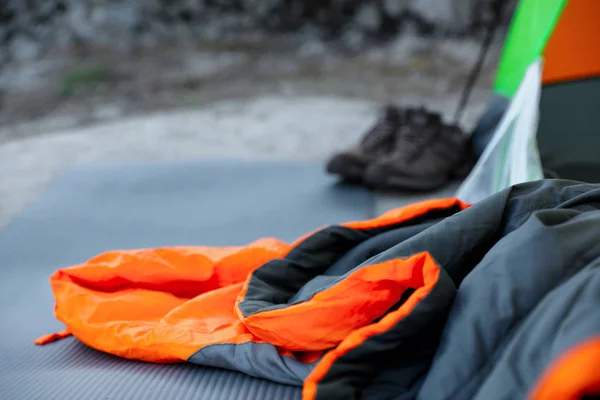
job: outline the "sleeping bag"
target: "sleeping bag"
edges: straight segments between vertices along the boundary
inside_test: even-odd
[[[229,369],[286,384],[303,386],[303,399],[393,399],[448,400],[551,399],[577,399],[600,394],[600,186],[559,180],[547,180],[514,186],[470,207],[456,199],[429,200],[391,211],[378,218],[325,227],[288,244],[269,237],[239,248],[182,247],[109,251],[79,265],[57,271],[50,280],[56,301],[55,316],[67,326],[65,331],[38,339],[35,343],[44,344],[71,335],[90,347],[128,359],[159,363],[186,362]]]

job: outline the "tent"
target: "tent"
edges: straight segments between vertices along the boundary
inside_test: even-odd
[[[600,51],[597,43],[600,39],[600,0],[520,0],[508,32],[501,56],[493,89],[493,95],[473,134],[474,147],[477,153],[481,154],[517,91],[528,67],[541,58],[543,65],[542,86],[539,104],[539,119],[537,127],[537,139],[542,166],[547,176],[591,182],[600,182],[600,158],[597,153],[600,146]]]

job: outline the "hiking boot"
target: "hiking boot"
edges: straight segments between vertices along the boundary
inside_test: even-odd
[[[369,165],[393,151],[395,143],[397,130],[402,122],[403,116],[402,110],[393,105],[387,105],[383,111],[382,115],[375,124],[364,136],[358,145],[346,151],[335,154],[331,157],[326,166],[327,173],[338,175],[347,180],[352,181],[362,181],[365,170]]]
[[[430,113],[423,109],[406,111],[405,122],[399,129],[394,152],[369,166],[365,173],[365,183],[376,188],[393,188],[422,191],[433,190],[443,185],[453,178],[462,178],[468,174],[473,164],[469,153],[468,139],[459,127],[444,124],[439,115]]]

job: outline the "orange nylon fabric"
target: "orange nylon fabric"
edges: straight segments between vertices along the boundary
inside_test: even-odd
[[[544,64],[542,80],[544,84],[594,77],[600,75],[600,54],[598,50],[600,43],[600,0],[568,0],[555,29],[544,51]]]
[[[334,360],[353,346],[358,346],[366,338],[390,327],[411,310],[415,303],[429,292],[439,272],[431,257],[423,253],[407,259],[397,259],[363,267],[304,302],[278,309],[258,312],[244,317],[237,304],[244,299],[253,271],[270,260],[283,257],[294,247],[274,239],[262,239],[247,246],[226,248],[180,247],[106,252],[83,264],[57,271],[50,280],[56,299],[55,316],[67,326],[66,331],[38,339],[37,344],[48,343],[71,334],[89,347],[125,358],[161,363],[186,361],[201,348],[216,344],[268,343],[278,348],[279,353],[306,362],[317,361],[324,350],[335,348],[321,363],[309,381],[315,383]],[[434,210],[466,205],[455,199],[427,201],[392,211],[372,220],[343,224],[354,229],[368,229],[397,224]],[[416,290],[401,308],[386,316],[386,312],[397,303],[408,287]]]
[[[334,286],[317,294],[307,301],[280,309],[262,312],[245,317],[238,308],[237,316],[250,331],[268,343],[294,351],[312,351],[333,348],[355,330],[369,324],[397,303],[406,289],[420,287],[424,284],[421,264],[413,261],[396,259],[364,267],[356,271]]]
[[[252,271],[271,259],[280,257],[288,251],[290,246],[274,239],[263,239],[245,247],[219,248],[189,247],[109,252],[94,258],[84,264],[59,271],[52,276],[51,283],[56,299],[55,314],[80,341],[96,349],[127,358],[155,362],[172,362],[185,361],[204,344],[226,343],[240,343],[253,339],[233,313],[234,304],[243,282]]]
[[[348,333],[383,314],[381,310],[385,311],[397,302],[406,288],[415,288],[413,281],[406,281],[406,274],[411,272],[412,268],[407,268],[403,260],[396,260],[392,262],[369,266],[353,273],[339,284],[314,296],[310,301],[281,309],[263,312],[245,317],[240,309],[236,306],[236,312],[238,317],[250,331],[263,338],[270,343],[296,351],[329,349],[341,341]],[[369,220],[348,222],[340,225],[350,228],[362,230],[378,228],[397,224],[425,214],[432,211],[446,209],[456,206],[463,210],[471,206],[455,198],[427,200],[391,210],[378,217]],[[248,278],[238,297],[238,304],[244,300],[251,276]],[[343,321],[347,325],[343,328],[330,329],[332,321]],[[367,304],[374,312],[370,313],[358,308],[362,304]],[[303,326],[323,326],[322,329],[302,329]],[[304,240],[307,235],[293,243],[292,247]],[[347,296],[349,289],[354,296]]]
[[[566,352],[551,365],[544,374],[528,398],[531,400],[579,400],[585,395],[600,395],[600,335],[584,342]]]
[[[407,205],[403,207],[390,210],[378,217],[366,220],[342,223],[341,225],[349,228],[361,230],[378,228],[396,224],[424,214],[430,211],[444,209],[456,206],[463,210],[471,206],[455,198],[444,198],[442,199],[432,199]],[[295,246],[322,228],[316,230],[303,236],[294,242],[291,247]]]
[[[408,220],[434,210],[446,209],[457,205],[462,211],[470,206],[455,198],[447,198],[445,199],[433,199],[411,204],[404,207],[391,210],[376,218],[368,220],[344,223],[342,226],[355,229],[369,229],[382,227],[396,224],[402,221]]]
[[[48,344],[58,340],[63,339],[72,335],[69,331],[65,330],[59,332],[42,336],[34,341],[35,344],[42,345]]]
[[[437,282],[440,271],[436,263],[428,253],[421,253],[404,260],[397,260],[395,266],[399,270],[411,271],[412,275],[406,274],[404,284],[408,287],[417,288],[403,305],[395,311],[388,314],[376,323],[362,327],[349,334],[336,348],[326,354],[305,380],[303,388],[303,400],[313,400],[316,396],[318,384],[327,373],[335,361],[351,350],[357,347],[370,337],[389,330],[402,319],[408,315],[418,303],[430,292]]]

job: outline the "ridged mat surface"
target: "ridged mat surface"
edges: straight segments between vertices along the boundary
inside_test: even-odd
[[[92,350],[72,338],[40,347],[32,343],[36,337],[64,329],[53,317],[53,297],[47,279],[56,269],[81,262],[105,250],[174,245],[242,245],[265,235],[290,241],[325,224],[373,217],[373,199],[371,194],[359,188],[336,185],[322,173],[322,166],[297,163],[267,162],[206,161],[206,162],[153,165],[128,164],[80,167],[66,172],[53,183],[47,192],[4,228],[0,233],[0,399],[15,400],[55,399],[68,400],[200,399],[205,400],[238,399],[295,399],[300,397],[300,388],[277,384],[231,371],[194,366],[190,364],[158,365],[125,360]]]

